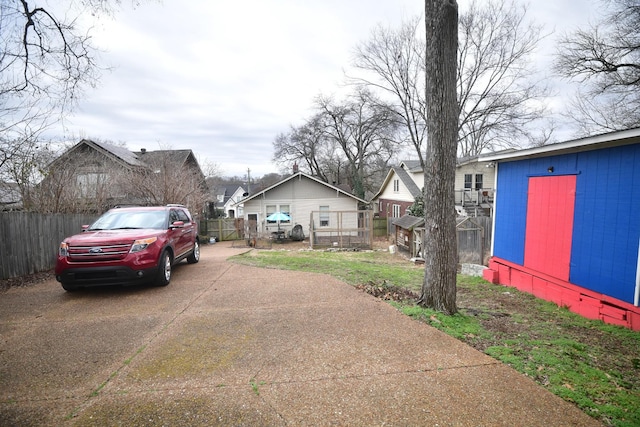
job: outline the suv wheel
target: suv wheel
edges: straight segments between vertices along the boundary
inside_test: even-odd
[[[168,251],[166,249],[162,254],[158,266],[157,278],[155,284],[158,286],[166,286],[170,283],[172,266],[171,258]]]
[[[79,287],[62,282],[61,284],[64,290],[68,292],[72,292],[77,290],[78,288]]]
[[[194,247],[192,253],[187,257],[187,261],[189,264],[193,264],[198,262],[200,257],[200,251],[199,242],[196,240],[194,243]]]

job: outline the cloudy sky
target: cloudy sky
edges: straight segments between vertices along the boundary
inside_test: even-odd
[[[67,138],[76,142],[81,138],[93,138],[125,144],[131,150],[168,148],[193,150],[202,164],[216,163],[224,176],[244,176],[249,168],[253,177],[279,171],[272,162],[272,142],[277,134],[289,131],[290,125],[300,125],[311,113],[310,109],[315,95],[339,92],[356,43],[367,40],[373,27],[378,24],[397,26],[406,18],[423,14],[424,0],[331,0],[313,1],[287,0],[253,0],[233,1],[211,0],[150,0],[133,9],[125,5],[111,18],[102,18],[93,23],[92,34],[96,45],[102,49],[100,60],[103,67],[110,67],[110,71],[105,71],[97,88],[88,89],[75,114],[66,120],[64,131]],[[568,30],[577,25],[584,25],[596,16],[597,0],[539,0],[530,4],[530,17],[545,26],[547,32]],[[553,44],[550,40],[539,54],[540,64],[547,63]],[[462,10],[469,1],[459,0]]]

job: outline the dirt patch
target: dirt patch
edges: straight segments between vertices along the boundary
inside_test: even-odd
[[[0,292],[5,292],[9,289],[13,287],[25,287],[30,286],[54,279],[54,274],[53,270],[49,270],[51,271],[42,272],[9,279],[4,279],[0,280]]]
[[[385,283],[381,285],[370,282],[366,284],[357,285],[356,288],[376,297],[388,301],[394,301],[407,303],[408,302],[413,302],[417,300],[419,296],[418,294],[408,289],[392,285],[389,285]]]

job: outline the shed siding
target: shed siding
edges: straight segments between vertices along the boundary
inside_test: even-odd
[[[583,173],[578,177],[575,224],[573,242],[571,281],[586,288],[612,296],[626,302],[634,303],[636,273],[638,262],[638,243],[640,239],[640,189],[640,144],[607,149],[605,150],[580,153],[580,168]]]
[[[638,188],[640,177],[640,143],[626,146],[500,163],[497,184],[494,256],[524,266],[527,207],[528,182],[531,177],[547,176],[576,175],[576,187],[569,278],[570,282],[589,290],[607,295],[628,303],[633,303],[638,261],[638,246],[640,239],[640,192]],[[548,171],[553,166],[553,173]]]

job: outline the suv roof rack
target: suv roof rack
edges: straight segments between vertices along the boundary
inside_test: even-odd
[[[186,207],[185,205],[181,204],[168,204],[165,206],[170,207]]]

